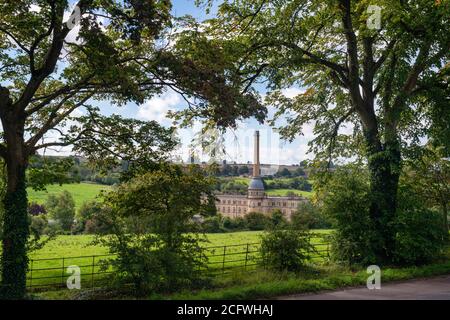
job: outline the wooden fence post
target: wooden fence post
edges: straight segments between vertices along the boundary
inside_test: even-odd
[[[246,248],[245,264],[245,272],[247,269],[248,254],[249,252],[249,243],[247,243]]]
[[[95,262],[95,255],[93,255],[92,258],[92,263],[91,278],[91,288],[95,287],[94,286],[94,278]]]
[[[61,286],[64,286],[64,282],[65,268],[65,259],[63,256],[62,261],[62,266],[61,281]]]
[[[29,288],[32,288],[33,270],[33,264],[34,260],[32,259],[31,259],[31,263],[30,274],[30,281]]]
[[[222,270],[224,274],[225,270],[225,264],[226,254],[226,250],[227,246],[225,244],[223,252],[223,261],[222,266],[223,264],[222,268],[223,266]]]

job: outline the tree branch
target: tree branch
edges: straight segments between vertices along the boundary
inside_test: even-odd
[[[30,54],[30,50],[17,39],[18,38],[14,36],[14,34],[7,30],[8,26],[1,26],[0,24],[0,31],[4,33],[8,36],[24,51],[28,54]]]
[[[56,17],[52,33],[53,37],[52,42],[45,56],[44,61],[41,67],[35,70],[20,97],[14,104],[14,108],[18,111],[24,111],[26,107],[29,103],[37,90],[41,84],[54,70],[61,52],[65,38],[71,29],[67,25],[63,23],[64,10],[64,6],[60,5],[56,10]],[[81,15],[85,12],[86,8],[91,4],[93,0],[80,0],[76,5],[80,10]],[[74,10],[71,15],[75,14]]]
[[[58,114],[59,109],[72,97],[76,94],[73,94],[65,97],[55,108],[45,123],[38,132],[25,143],[27,148],[31,148],[44,136],[47,131],[56,126],[75,110],[81,106],[89,99],[93,96],[93,93],[82,98],[82,100],[75,104],[63,113]]]

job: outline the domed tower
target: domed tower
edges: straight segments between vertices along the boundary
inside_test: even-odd
[[[254,137],[254,153],[253,174],[248,189],[248,199],[254,199],[255,201],[250,200],[249,205],[251,206],[253,202],[256,202],[261,199],[265,197],[264,189],[264,185],[260,173],[259,149],[259,131],[256,131]]]

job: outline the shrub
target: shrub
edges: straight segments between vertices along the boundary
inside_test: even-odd
[[[90,219],[89,219],[85,222],[84,231],[85,234],[107,234],[111,233],[113,229],[111,225],[106,221],[108,220],[104,218],[104,211],[101,212],[95,215]]]
[[[270,220],[267,216],[262,213],[256,212],[249,212],[245,217],[246,222],[248,229],[253,230],[263,230],[267,227],[270,226]]]
[[[232,231],[245,230],[247,229],[247,226],[245,218],[241,217],[232,218],[228,217],[225,217],[223,220],[223,227],[224,229]]]
[[[396,235],[395,239],[394,262],[400,264],[411,264],[415,265],[427,263],[438,257],[442,252],[446,243],[448,235],[442,224],[442,217],[440,213],[426,208],[423,201],[415,194],[409,186],[404,185],[399,187],[398,207],[395,222]]]
[[[246,184],[239,182],[229,181],[226,183],[221,185],[221,190],[222,192],[231,193],[239,193],[243,194],[247,192],[248,187]]]
[[[72,195],[66,190],[57,195],[51,194],[47,197],[46,207],[48,210],[50,218],[55,220],[59,226],[63,231],[70,231],[74,221],[75,213],[75,203]]]
[[[96,229],[101,229],[101,223],[98,218],[95,217],[101,214],[102,208],[102,204],[97,201],[94,200],[90,201],[85,201],[80,207],[77,212],[75,217],[76,221],[72,229],[73,233],[96,233]],[[89,222],[88,230],[86,230],[86,226]]]
[[[28,213],[31,215],[35,216],[48,213],[44,205],[39,204],[35,202],[31,202],[33,203],[29,203],[28,208]]]
[[[211,194],[211,187],[210,180],[200,171],[190,167],[185,170],[179,166],[171,165],[163,165],[160,169],[140,175],[119,186],[104,196],[107,207],[111,209],[101,215],[106,223],[111,226],[112,234],[97,237],[96,242],[107,246],[110,252],[117,255],[117,259],[108,260],[103,268],[112,265],[116,271],[115,278],[120,284],[127,283],[132,283],[137,294],[141,294],[163,290],[171,291],[184,287],[191,287],[204,280],[204,275],[201,271],[205,265],[206,259],[203,248],[200,244],[201,238],[194,232],[186,232],[186,230],[196,230],[192,226],[192,216],[202,210],[205,203],[201,200],[205,194]],[[137,221],[144,221],[147,226],[143,228],[136,228],[129,225],[130,219]]]
[[[331,223],[329,220],[316,205],[308,201],[300,204],[295,212],[291,216],[291,223],[294,229],[301,230],[305,228],[314,229],[325,229],[331,227]]]
[[[366,175],[360,169],[349,166],[336,170],[326,184],[325,188],[326,192],[323,199],[323,211],[326,216],[332,219],[336,229],[331,239],[332,244],[331,249],[331,255],[333,259],[342,262],[352,264],[367,264],[374,263],[376,259],[372,249],[372,244],[374,240],[368,206],[369,186]]]
[[[273,228],[282,228],[287,226],[287,224],[288,224],[284,214],[278,208],[271,213],[269,220],[270,220],[270,227]]]
[[[125,284],[133,284],[136,295],[143,295],[151,292],[172,291],[192,286],[203,281],[203,276],[200,271],[201,267],[205,266],[206,257],[203,254],[203,250],[194,237],[187,235],[178,239],[182,243],[175,247],[168,247],[166,243],[158,236],[153,234],[145,234],[138,237],[134,234],[121,234],[118,238],[117,233],[113,236],[106,236],[110,238],[106,242],[111,252],[116,253],[118,258],[103,261],[103,271],[111,265],[115,268],[114,280],[117,285],[121,287]]]
[[[297,271],[305,267],[306,263],[310,258],[310,254],[314,249],[310,242],[310,236],[307,231],[303,231],[288,229],[290,230],[273,230],[263,235],[262,238],[260,250],[261,256],[261,262],[265,267],[279,271]]]
[[[30,215],[30,234],[38,236],[41,236],[45,234],[48,226],[48,222],[45,216],[46,215]]]
[[[222,217],[219,215],[211,217],[206,217],[203,222],[202,225],[202,231],[206,233],[218,233],[223,232],[222,223]]]

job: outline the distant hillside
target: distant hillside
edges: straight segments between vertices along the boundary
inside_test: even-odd
[[[65,190],[71,193],[75,201],[76,208],[79,208],[83,202],[93,200],[104,190],[108,191],[111,187],[109,186],[91,183],[76,183],[72,184],[54,185],[47,186],[45,191],[35,191],[29,188],[27,191],[29,196],[29,202],[36,202],[40,204],[44,204],[49,194],[57,194]]]

